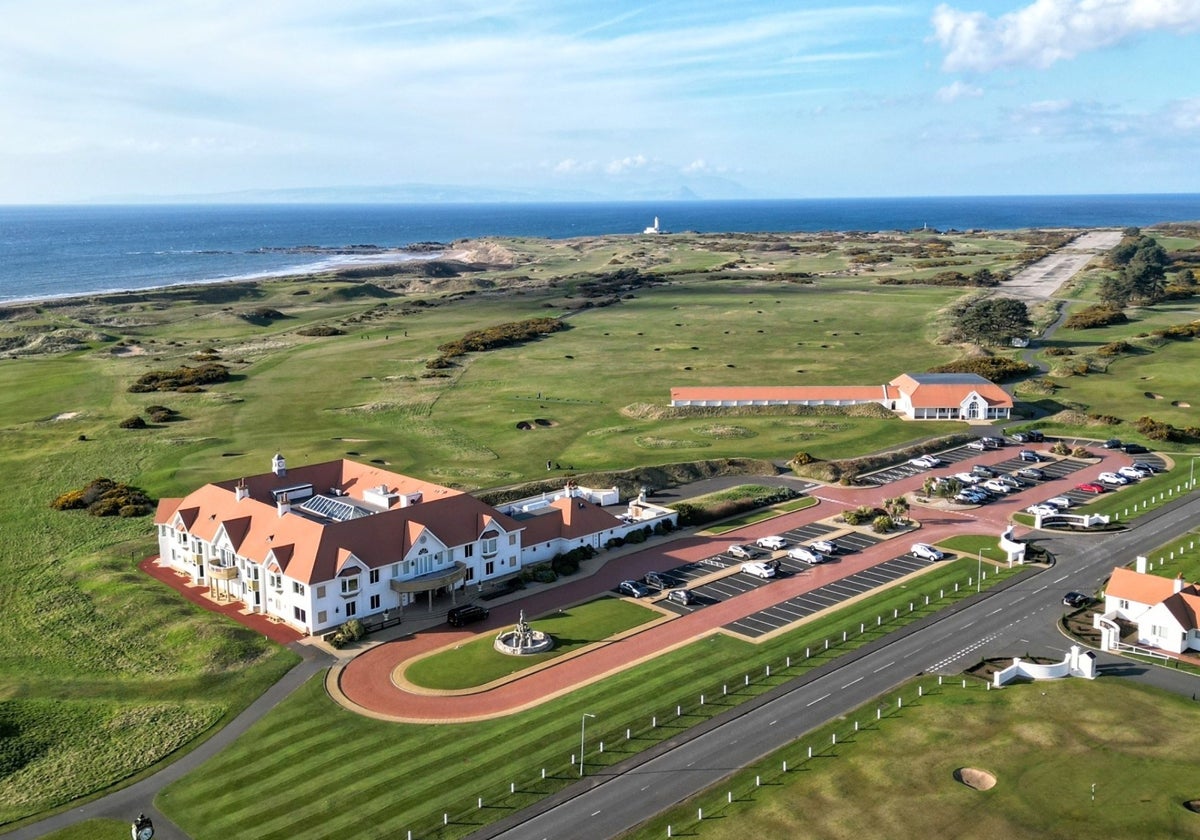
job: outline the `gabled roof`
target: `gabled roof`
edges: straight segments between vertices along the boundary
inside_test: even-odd
[[[1013,403],[1011,396],[1001,388],[982,376],[966,373],[905,373],[888,383],[906,394],[914,407],[928,408],[960,406],[970,392],[975,392],[992,407],[1012,407]]]
[[[475,541],[488,526],[507,532],[520,531],[523,525],[466,493],[366,465],[342,460],[290,469],[284,477],[269,473],[243,479],[249,495],[238,501],[235,490],[241,479],[205,485],[178,502],[175,512],[183,519],[190,533],[210,543],[222,524],[236,546],[238,554],[262,563],[272,552],[291,578],[310,584],[334,578],[344,557],[351,553],[371,569],[402,561],[426,532],[450,548]],[[273,492],[311,482],[315,493],[328,493],[334,489],[351,499],[362,501],[362,491],[383,486],[390,492],[402,495],[421,493],[421,501],[404,507],[395,506],[364,517],[337,522],[301,513],[295,508],[280,517]],[[172,519],[165,508],[159,504],[165,522]]]
[[[604,509],[585,499],[565,497],[550,502],[550,510],[539,513],[521,522],[525,526],[524,543],[528,545],[551,541],[558,538],[573,539],[620,526],[622,522]]]
[[[155,521],[156,524],[166,524],[170,523],[182,500],[181,498],[161,498],[158,502],[156,510]]]
[[[1172,595],[1162,602],[1162,606],[1169,611],[1172,616],[1185,631],[1200,628],[1200,594],[1188,594],[1184,592]]]
[[[1174,594],[1175,580],[1165,577],[1141,573],[1125,567],[1116,567],[1113,572],[1105,589],[1105,595],[1138,603],[1151,605],[1163,602]],[[1195,595],[1200,593],[1194,584],[1184,588],[1182,593]]]

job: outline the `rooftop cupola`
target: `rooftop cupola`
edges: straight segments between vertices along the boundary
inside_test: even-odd
[[[284,457],[278,453],[272,458],[272,471],[276,476],[285,477],[287,473],[286,463]]]

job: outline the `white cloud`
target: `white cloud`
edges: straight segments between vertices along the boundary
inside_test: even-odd
[[[685,174],[707,173],[713,171],[704,159],[696,159],[681,168],[681,172]]]
[[[1200,133],[1200,96],[1173,103],[1167,118],[1172,125],[1181,132],[1190,133]]]
[[[963,11],[944,4],[938,6],[933,15],[934,40],[944,49],[943,69],[952,72],[970,71],[985,72],[1008,66],[1029,66],[1044,68],[1083,53],[1115,45],[1142,33],[1159,30],[1190,32],[1200,27],[1200,3],[1195,0],[1035,0],[1029,5],[993,19],[984,13]]]
[[[645,168],[651,162],[643,155],[640,154],[610,161],[604,169],[609,174],[615,175]]]
[[[957,80],[949,85],[943,87],[936,92],[936,97],[940,102],[949,103],[965,98],[980,98],[983,94],[983,89],[977,86],[968,84],[960,80]]]

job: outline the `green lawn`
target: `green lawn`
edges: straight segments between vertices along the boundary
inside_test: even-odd
[[[877,835],[882,825],[893,840],[925,840],[930,837],[1013,837],[1072,840],[1079,837],[1200,837],[1200,816],[1182,805],[1200,797],[1200,711],[1193,701],[1107,676],[1092,682],[1077,679],[1020,684],[989,692],[979,680],[957,681],[924,677],[882,697],[883,718],[876,721],[876,702],[813,732],[625,836],[649,839],[675,835],[710,840],[739,840],[746,837],[814,837],[851,840]],[[974,790],[954,779],[956,769],[982,768],[997,780],[989,791]]]
[[[484,821],[496,820],[578,778],[569,756],[578,750],[581,714],[596,714],[586,727],[593,744],[605,741],[604,753],[590,748],[586,764],[599,770],[807,670],[975,591],[966,583],[976,572],[974,558],[943,564],[925,574],[758,646],[719,633],[538,707],[499,720],[434,726],[384,723],[348,713],[331,702],[318,678],[273,710],[242,739],[188,777],[166,789],[155,803],[196,840],[225,837],[252,821],[258,840],[323,838],[343,833],[388,836],[461,837]],[[1022,572],[1000,570],[989,584]],[[449,828],[440,826],[443,811],[452,815]],[[489,805],[481,814],[475,804],[480,795]],[[356,807],[342,806],[349,795]]]
[[[556,641],[555,647],[546,653],[517,657],[497,652],[494,647],[496,632],[490,631],[467,643],[419,660],[406,669],[404,676],[416,685],[432,689],[462,689],[476,687],[544,663],[662,617],[660,613],[631,601],[614,598],[600,598],[528,622],[532,629],[549,633]]]
[[[720,524],[706,528],[704,533],[719,535],[745,526],[777,517],[781,515],[810,507],[819,503],[817,498],[809,496],[804,497],[747,514],[722,521]]]
[[[967,534],[953,537],[941,541],[936,545],[966,557],[977,557],[981,554],[986,559],[1001,561],[1005,561],[1007,556],[999,547],[996,536]]]

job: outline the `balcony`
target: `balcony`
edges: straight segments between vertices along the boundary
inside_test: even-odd
[[[208,577],[212,580],[220,580],[227,581],[236,580],[238,576],[238,568],[234,565],[225,566],[217,565],[210,565],[208,568]]]

